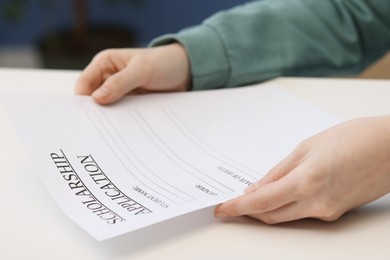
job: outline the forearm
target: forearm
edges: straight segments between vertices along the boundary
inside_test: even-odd
[[[227,11],[221,12],[209,18],[201,25],[184,30],[175,35],[163,36],[152,43],[157,45],[175,41],[181,42],[185,47],[190,58],[193,83],[193,89],[232,87],[261,81],[283,75],[320,76],[355,70],[363,67],[379,57],[390,48],[390,0],[275,0],[269,1],[265,0],[251,2]]]

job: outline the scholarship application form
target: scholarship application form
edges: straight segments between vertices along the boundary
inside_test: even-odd
[[[67,215],[98,240],[103,240],[187,213],[217,204],[240,195],[247,186],[261,178],[271,168],[293,150],[300,141],[338,122],[336,118],[313,105],[274,85],[260,85],[233,89],[163,94],[153,94],[127,97],[113,105],[103,106],[96,104],[89,96],[16,94],[4,95],[1,99],[36,166],[37,171],[52,196]]]

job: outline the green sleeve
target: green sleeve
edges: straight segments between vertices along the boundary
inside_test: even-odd
[[[323,76],[338,73],[346,73],[357,72],[381,56],[390,49],[390,0],[264,0],[253,1],[226,11],[218,12],[200,25],[183,30],[176,34],[166,35],[159,37],[152,42],[151,47],[177,41],[184,45],[190,58],[192,77],[194,90],[229,87],[233,87],[262,81],[279,76]]]

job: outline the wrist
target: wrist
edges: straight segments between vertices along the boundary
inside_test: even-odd
[[[185,48],[182,44],[178,43],[173,43],[169,45],[173,50],[177,59],[178,72],[180,76],[181,75],[182,75],[181,79],[178,85],[179,91],[187,91],[191,90],[192,80],[191,70],[189,58],[188,54]]]

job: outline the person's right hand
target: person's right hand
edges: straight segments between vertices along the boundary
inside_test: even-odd
[[[363,118],[347,121],[326,130],[305,140],[288,156],[273,168],[260,180],[247,188],[244,195],[219,205],[215,210],[215,216],[220,217],[229,217],[247,215],[266,223],[273,224],[305,218],[315,218],[327,221],[332,221],[337,219],[346,212],[359,207],[390,193],[390,115],[384,116]]]
[[[159,47],[140,49],[111,49],[103,51],[96,55],[80,76],[76,84],[75,93],[81,95],[92,95],[96,102],[103,104],[109,104],[119,99],[126,94],[154,92],[184,91],[188,90],[190,83],[190,71],[188,58],[184,47],[177,43],[172,44]]]

